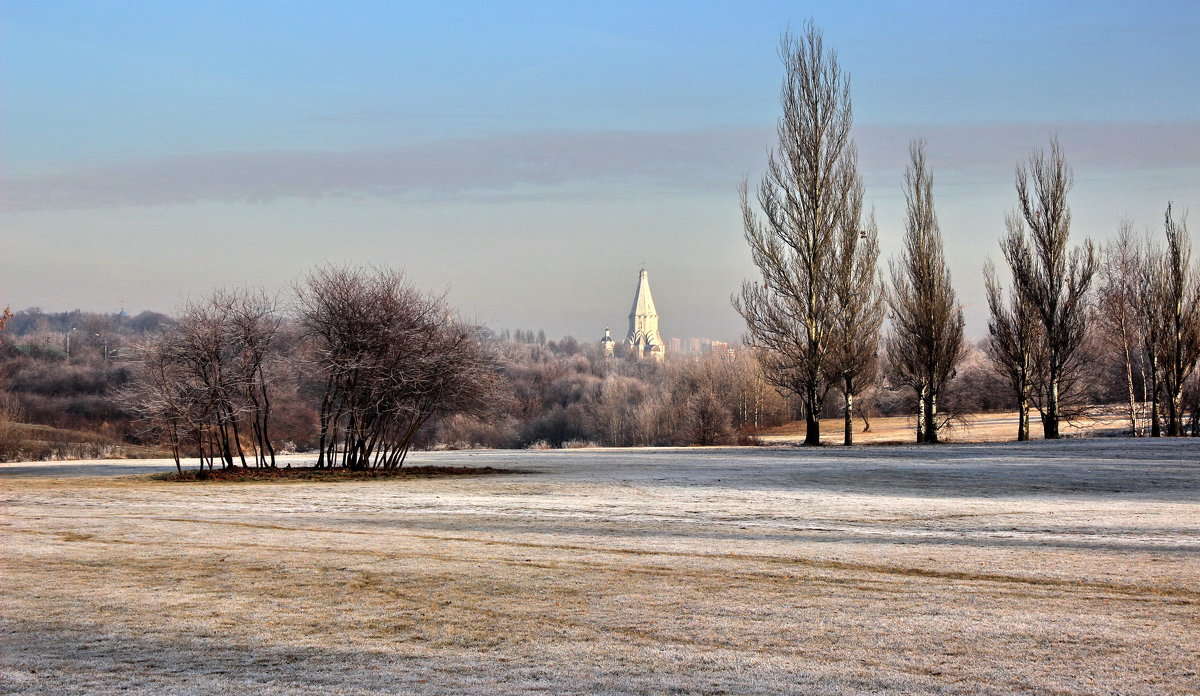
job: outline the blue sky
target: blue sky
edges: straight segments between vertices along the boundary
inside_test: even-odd
[[[1200,207],[1200,2],[919,3],[358,3],[6,2],[0,9],[0,151],[4,180],[0,232],[0,302],[18,307],[170,310],[182,300],[218,286],[253,284],[280,290],[318,263],[387,263],[406,268],[416,283],[448,294],[468,314],[497,328],[530,327],[591,340],[609,323],[620,334],[641,263],[648,266],[666,335],[734,338],[741,330],[727,298],[753,270],[740,235],[736,183],[761,172],[778,112],[778,35],[812,16],[850,74],[867,199],[878,215],[885,255],[897,249],[903,218],[900,179],[909,138],[926,137],[948,253],[973,334],[983,332],[981,269],[1013,204],[1012,167],[1053,133],[1060,137],[1078,178],[1071,200],[1077,235],[1105,239],[1126,215],[1141,229],[1157,230],[1168,199],[1185,208]]]

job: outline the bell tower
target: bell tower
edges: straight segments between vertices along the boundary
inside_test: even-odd
[[[624,344],[631,349],[638,358],[651,357],[660,361],[663,357],[663,343],[658,327],[659,319],[650,290],[647,270],[643,267],[640,272],[632,308],[629,317],[629,330]]]

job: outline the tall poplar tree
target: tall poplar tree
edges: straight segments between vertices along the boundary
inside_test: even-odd
[[[905,175],[905,193],[907,208],[904,248],[899,259],[891,264],[891,287],[888,297],[891,325],[887,350],[894,380],[913,389],[917,398],[917,441],[933,443],[939,441],[939,399],[965,353],[964,321],[945,261],[942,240],[933,201],[932,178],[925,156],[924,141],[918,140],[910,144],[910,162]]]
[[[1091,241],[1087,240],[1082,247],[1068,250],[1071,217],[1066,197],[1073,184],[1073,176],[1057,139],[1052,139],[1049,152],[1037,151],[1024,163],[1018,165],[1015,178],[1020,211],[1024,224],[1017,234],[1009,234],[1002,243],[1003,253],[1012,271],[1014,287],[1032,307],[1039,322],[1044,342],[1045,393],[1042,413],[1044,437],[1052,440],[1060,437],[1061,403],[1063,380],[1086,336],[1087,307],[1088,292],[1097,269],[1096,255]]]
[[[769,156],[767,171],[757,188],[757,207],[751,200],[748,183],[742,184],[741,197],[745,238],[762,277],[759,282],[746,282],[732,303],[748,324],[748,342],[762,363],[767,378],[777,387],[796,393],[803,407],[806,424],[805,445],[820,445],[820,413],[830,386],[828,376],[834,341],[837,300],[832,288],[838,261],[839,233],[846,228],[859,229],[862,191],[855,147],[850,136],[852,113],[848,76],[842,72],[835,53],[825,47],[821,33],[810,20],[799,37],[785,33],[779,48],[785,71],[780,100],[783,113],[777,125],[778,144]]]

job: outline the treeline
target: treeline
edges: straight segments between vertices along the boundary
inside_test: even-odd
[[[904,181],[906,213],[903,249],[881,274],[875,219],[863,211],[864,190],[853,140],[849,79],[811,21],[801,36],[784,35],[781,48],[785,71],[777,145],[753,197],[747,183],[742,188],[744,235],[760,273],[759,281],[746,283],[732,301],[746,321],[751,343],[769,381],[799,399],[807,426],[806,444],[820,444],[819,419],[831,393],[840,394],[845,422],[844,443],[852,444],[855,399],[882,386],[910,392],[918,442],[935,442],[951,416],[946,402],[967,353],[963,315],[945,258],[924,141],[913,141]],[[1192,263],[1186,223],[1167,206],[1162,240],[1135,241],[1126,222],[1116,240],[1101,253],[1090,240],[1072,247],[1068,199],[1074,177],[1059,143],[1052,138],[1049,149],[1016,164],[1016,209],[1007,216],[999,248],[1011,279],[1006,290],[990,262],[984,271],[990,315],[985,351],[1019,411],[1019,440],[1030,438],[1029,412],[1039,413],[1045,439],[1061,437],[1061,425],[1083,415],[1112,389],[1114,367],[1118,367],[1132,434],[1200,435],[1200,394],[1195,373],[1200,353],[1200,270]]]
[[[114,439],[125,439],[130,431],[130,415],[118,404],[115,395],[131,379],[126,349],[138,337],[161,330],[170,320],[166,315],[148,311],[131,317],[123,313],[108,314],[80,312],[47,313],[33,307],[13,313],[0,337],[0,368],[5,376],[4,388],[0,392],[0,418],[46,425],[58,428],[92,431]]]
[[[502,357],[503,371],[510,392],[507,409],[488,420],[458,417],[445,420],[433,434],[436,441],[447,446],[542,447],[685,445],[716,445],[750,441],[756,432],[791,420],[791,405],[763,379],[759,365],[745,352],[669,358],[666,362],[640,361],[626,356],[606,357],[597,344],[579,344],[571,337],[542,344],[497,339],[496,347]]]
[[[197,456],[204,466],[275,466],[279,451],[315,451],[319,467],[398,468],[413,447],[542,447],[725,444],[748,441],[757,431],[791,420],[793,407],[766,381],[753,357],[743,352],[673,359],[664,364],[604,355],[597,344],[580,344],[572,337],[548,341],[543,331],[492,332],[460,321],[442,299],[413,289],[398,271],[327,268],[314,271],[284,303],[253,290],[220,290],[141,331],[110,329],[100,350],[76,338],[68,356],[63,335],[42,331],[4,337],[11,392],[20,403],[36,402],[40,392],[53,392],[77,405],[95,399],[70,425],[86,429],[101,422],[124,424],[118,437],[168,446],[181,468],[183,459]],[[68,321],[40,322],[56,328],[95,317],[75,314]]]
[[[221,290],[182,308],[174,319],[155,314],[153,322],[134,322],[123,315],[17,313],[13,322],[24,330],[1,333],[6,380],[4,418],[95,431],[130,442],[166,445],[178,460],[197,456],[205,466],[274,466],[278,452],[315,451],[320,467],[395,468],[413,447],[541,447],[724,444],[749,441],[757,431],[789,421],[794,409],[763,377],[758,364],[745,352],[673,358],[665,364],[604,355],[597,344],[581,344],[572,337],[547,341],[544,331],[493,332],[458,321],[442,299],[417,291],[393,270],[326,269],[315,270],[285,304],[254,290]],[[87,328],[87,337],[68,331],[76,324]]]
[[[151,332],[126,334],[107,359],[76,345],[69,358],[59,350],[30,357],[30,346],[12,333],[5,338],[6,398],[25,405],[48,397],[72,406],[72,427],[103,432],[128,442],[168,445],[183,458],[202,456],[207,465],[270,465],[278,452],[313,451],[328,466],[371,465],[378,453],[384,466],[412,448],[632,446],[753,443],[758,432],[796,419],[804,411],[800,399],[782,396],[751,350],[717,351],[701,355],[668,355],[664,363],[636,360],[617,347],[617,357],[606,357],[599,345],[568,338],[539,342],[535,331],[493,333],[475,326],[440,334],[441,345],[414,342],[414,329],[435,330],[431,323],[397,324],[395,317],[450,317],[444,306],[406,286],[397,274],[384,272],[385,279],[323,270],[307,301],[283,308],[273,299],[251,291],[221,291],[182,309],[177,319],[159,321]],[[429,412],[406,406],[396,395],[380,400],[399,384],[420,385],[415,372],[457,356],[444,340],[467,337],[475,359],[471,390],[486,389],[488,399],[470,398],[482,411],[448,406]],[[982,345],[969,346],[940,397],[943,414],[963,414],[1015,408],[1014,396]],[[871,418],[915,412],[916,394],[909,388],[893,388],[888,361],[882,362],[879,378],[856,394],[854,432],[870,429]],[[1095,379],[1080,389],[1090,404],[1123,404],[1122,374],[1107,345],[1094,341],[1085,346]],[[823,418],[843,413],[842,396],[832,389],[820,405]],[[61,421],[64,415],[51,408],[23,413],[29,422]],[[410,429],[425,414],[407,442],[386,434]],[[1135,388],[1143,389],[1139,371],[1133,371]],[[362,285],[383,284],[369,295]]]

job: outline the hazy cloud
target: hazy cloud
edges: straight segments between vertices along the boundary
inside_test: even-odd
[[[394,149],[335,152],[313,151],[227,152],[168,157],[80,167],[54,173],[9,178],[4,187],[5,207],[11,210],[41,210],[184,204],[205,201],[267,201],[284,197],[326,198],[493,195],[519,189],[577,187],[609,183],[623,186],[732,191],[741,175],[762,171],[765,150],[774,139],[770,127],[670,132],[632,132],[612,131],[548,132],[445,141]],[[927,137],[932,164],[944,183],[950,174],[991,176],[1000,171],[1011,172],[1014,163],[1058,133],[1075,170],[1101,169],[1141,170],[1200,166],[1200,122],[1167,123],[922,125],[860,126],[855,131],[864,170],[881,174],[897,172],[905,165],[907,142],[914,137]]]

